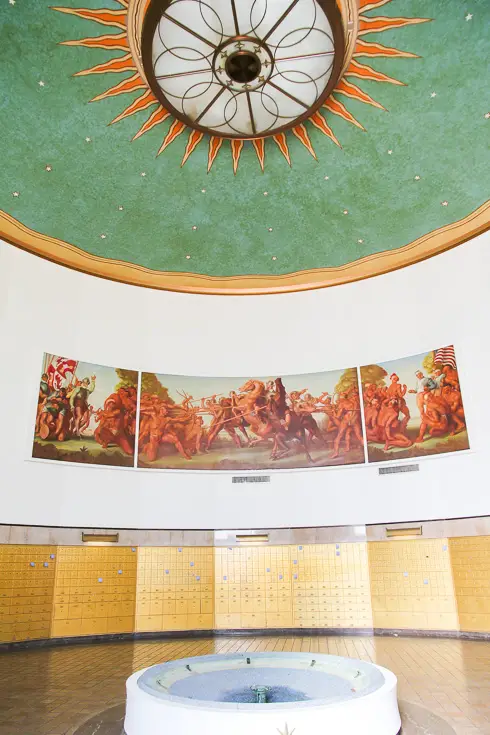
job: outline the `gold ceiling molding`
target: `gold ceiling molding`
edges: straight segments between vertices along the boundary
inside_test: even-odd
[[[252,295],[285,293],[322,288],[345,284],[390,272],[432,257],[450,249],[490,229],[490,200],[463,219],[433,231],[404,246],[392,251],[386,251],[370,255],[343,266],[305,270],[283,275],[257,275],[218,277],[180,272],[163,272],[122,261],[109,259],[90,254],[67,242],[38,233],[0,210],[0,237],[11,244],[60,265],[95,276],[132,285],[178,292],[211,295]]]

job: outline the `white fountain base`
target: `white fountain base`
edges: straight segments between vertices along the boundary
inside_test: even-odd
[[[396,693],[397,680],[394,674],[386,669],[358,660],[318,654],[264,653],[265,654],[206,656],[186,659],[136,672],[127,681],[127,697],[125,727],[127,735],[275,735],[279,732],[285,735],[315,735],[320,732],[335,735],[397,735],[401,726]],[[258,683],[285,684],[292,689],[300,689],[308,699],[301,701],[285,701],[263,704],[241,703],[229,699],[246,682],[246,691],[252,675]],[[222,684],[226,679],[226,690],[218,690]],[[323,690],[327,696],[321,698],[317,694]]]

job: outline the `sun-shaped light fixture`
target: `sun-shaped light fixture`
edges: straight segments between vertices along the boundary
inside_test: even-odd
[[[119,51],[123,54],[74,75],[129,73],[127,78],[95,97],[94,101],[128,93],[141,92],[111,123],[117,122],[156,105],[133,141],[169,118],[171,123],[158,152],[162,153],[179,136],[187,130],[189,134],[182,166],[206,135],[209,141],[208,172],[226,139],[230,141],[235,174],[243,147],[248,140],[255,149],[260,165],[264,169],[266,139],[271,138],[291,166],[287,135],[293,134],[316,159],[306,123],[313,125],[336,144],[340,145],[323,113],[332,113],[365,130],[337,96],[341,95],[384,110],[382,106],[351,80],[360,79],[399,85],[403,83],[359,61],[360,57],[416,58],[416,54],[364,40],[366,35],[424,22],[431,19],[363,14],[387,4],[390,0],[300,0],[117,0],[121,9],[99,9],[58,7],[53,9],[117,28],[116,32],[64,42],[68,45]]]
[[[329,96],[339,78],[344,58],[344,40],[341,15],[334,0],[177,0],[152,0],[144,22],[142,45],[146,77],[155,95],[165,108],[189,127],[214,135],[230,138],[252,139],[272,135],[298,125],[311,116]]]

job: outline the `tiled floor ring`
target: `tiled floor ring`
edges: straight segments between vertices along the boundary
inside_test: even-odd
[[[490,735],[490,646],[489,642],[411,638],[335,637],[319,636],[249,636],[245,637],[193,638],[170,640],[116,642],[0,653],[0,735],[94,735],[122,735],[126,679],[133,672],[154,664],[185,657],[217,653],[276,651],[293,651],[328,653],[371,661],[392,670],[398,678],[398,691],[403,717],[403,735]],[[99,712],[104,714],[105,722],[101,723]]]
[[[400,701],[399,705],[402,718],[402,729],[399,735],[455,735],[455,731],[446,721],[423,708],[414,704]],[[107,709],[88,720],[73,733],[73,735],[124,735],[123,728],[125,705],[121,704]]]

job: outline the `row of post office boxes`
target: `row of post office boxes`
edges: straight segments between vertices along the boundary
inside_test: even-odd
[[[156,583],[144,583],[138,582],[136,587],[138,595],[155,591],[161,591],[168,590],[180,592],[213,592],[213,585],[209,583],[202,583],[197,582],[187,583],[175,583],[163,584],[155,582]]]
[[[52,613],[52,604],[45,603],[33,605],[30,601],[23,604],[17,604],[17,601],[12,600],[10,605],[0,602],[0,620],[3,615],[11,614],[11,615],[27,613],[31,614]]]
[[[228,581],[225,580],[215,585],[215,593],[235,591],[243,592],[278,592],[282,591],[291,593],[291,583],[283,580],[272,582],[254,583],[238,582],[230,580]]]
[[[337,604],[333,603],[319,603],[293,604],[293,610],[299,613],[310,611],[338,611],[342,610],[349,611],[355,610],[362,611],[370,611],[371,607],[370,603],[350,603],[341,601],[337,601]]]
[[[490,615],[486,614],[470,613],[462,613],[459,617],[459,621],[461,630],[466,631],[490,632]]]
[[[458,617],[456,613],[437,613],[409,612],[402,611],[398,612],[383,612],[375,611],[373,614],[373,625],[377,628],[398,628],[440,630],[458,630]]]
[[[135,600],[134,590],[133,593],[119,594],[96,594],[86,595],[80,594],[54,595],[53,599],[54,604],[89,603],[116,602],[129,602]]]
[[[417,596],[373,596],[372,601],[373,610],[385,611],[389,612],[393,611],[436,612],[452,612],[455,608],[455,598],[451,596],[441,597],[427,596],[423,597]]]
[[[67,587],[59,588],[54,588],[54,595],[66,597],[68,596],[79,595],[98,597],[105,595],[109,596],[118,594],[135,595],[135,587],[120,587],[120,588],[101,584],[100,585],[88,587],[83,587],[78,585],[71,588]]]
[[[207,600],[176,600],[138,601],[136,605],[136,611],[138,615],[169,614],[185,614],[212,613],[214,608],[213,599]]]
[[[99,635],[111,633],[133,632],[134,628],[134,616],[115,616],[108,618],[91,618],[67,620],[61,619],[57,620],[53,620],[51,628],[51,637],[79,636],[80,635]]]
[[[29,622],[50,623],[52,615],[51,611],[45,612],[12,612],[1,615],[1,621],[6,624],[12,624]]]
[[[125,617],[134,614],[135,606],[134,602],[121,602],[119,603],[89,603],[85,604],[75,603],[66,605],[60,604],[55,604],[53,610],[53,619],[101,618],[119,616]]]
[[[291,613],[285,612],[279,613],[269,612],[264,614],[262,613],[255,614],[231,613],[215,614],[215,628],[220,629],[263,628],[272,628],[291,627],[292,623],[292,617]]]
[[[161,631],[172,630],[176,631],[193,630],[212,630],[214,626],[213,615],[209,614],[192,613],[190,614],[169,614],[141,615],[137,615],[135,624],[136,630],[140,632],[149,631]]]
[[[202,600],[213,599],[213,593],[209,591],[197,592],[182,592],[167,590],[161,592],[139,593],[135,596],[138,601],[162,600]]]

